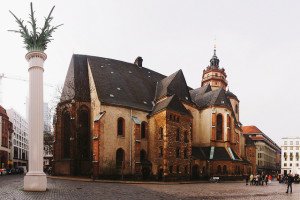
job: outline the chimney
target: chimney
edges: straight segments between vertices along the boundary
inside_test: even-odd
[[[142,57],[138,56],[135,60],[134,64],[138,66],[138,67],[142,67],[142,63],[143,61]]]

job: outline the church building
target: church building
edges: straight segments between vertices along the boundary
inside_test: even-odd
[[[120,176],[155,177],[159,179],[172,180],[210,176],[236,177],[253,172],[251,166],[247,159],[245,151],[245,139],[242,134],[241,125],[239,118],[239,98],[227,89],[227,76],[224,69],[219,66],[219,60],[214,49],[214,54],[208,67],[203,70],[201,86],[195,89],[188,86],[183,71],[179,70],[168,76],[163,75],[143,66],[143,60],[140,56],[132,63],[106,58],[76,54],[72,57],[65,81],[61,98],[56,110],[54,154],[54,174],[59,175],[93,175],[93,177]]]

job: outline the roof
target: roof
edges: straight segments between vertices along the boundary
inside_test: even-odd
[[[190,93],[191,98],[194,99],[198,96],[201,96],[210,91],[212,91],[210,84],[206,84],[208,85],[205,85],[199,88],[192,90],[189,91]]]
[[[226,91],[222,88],[221,88],[207,92],[202,95],[194,95],[194,93],[198,92],[196,91],[190,91],[190,93],[192,94],[193,99],[192,99],[196,104],[198,106],[201,108],[205,108],[211,106],[223,106],[227,107],[232,110],[232,106],[230,101],[227,97],[226,95]],[[199,91],[203,91],[205,88],[203,89],[198,89]],[[204,85],[203,87],[205,87]]]
[[[247,134],[260,133],[264,133],[262,131],[255,126],[242,126],[242,130],[243,134]]]
[[[192,147],[192,157],[193,155],[194,159],[205,160],[228,160],[235,161],[240,159],[239,157],[233,149],[231,149],[232,152],[236,159],[231,158],[231,157],[225,147],[216,147],[211,146],[207,147]]]
[[[181,102],[177,96],[178,95],[172,95],[159,102],[155,105],[151,114],[149,115],[152,115],[163,110],[167,109],[172,110],[176,112],[178,112],[185,115],[191,115],[190,113]]]
[[[153,106],[152,102],[154,99],[156,87],[156,83],[166,77],[165,76],[144,67],[139,67],[135,64],[106,58],[91,56],[73,54],[65,82],[61,99],[62,101],[70,99],[85,101],[90,101],[90,92],[88,74],[88,65],[90,68],[95,85],[97,94],[101,103],[105,103],[130,107],[147,111],[151,111]]]
[[[228,98],[233,98],[237,100],[238,102],[239,100],[235,94],[228,90],[227,89],[226,94]]]
[[[182,70],[178,70],[178,71],[165,78],[161,80],[157,83],[155,98],[157,100],[158,100],[166,96],[170,96],[171,95],[176,94],[179,99],[184,101],[188,101],[191,102],[191,99],[188,86],[187,86],[185,78],[183,74]]]

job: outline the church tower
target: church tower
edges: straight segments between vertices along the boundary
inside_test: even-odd
[[[227,80],[226,79],[227,76],[225,72],[225,69],[219,67],[219,63],[220,61],[216,55],[216,47],[214,47],[214,54],[210,61],[210,65],[205,69],[204,68],[203,73],[201,87],[206,85],[210,84],[210,85],[213,91],[214,90],[221,88],[223,88],[225,91],[228,84]]]

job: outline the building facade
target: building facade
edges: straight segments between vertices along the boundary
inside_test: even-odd
[[[12,129],[12,125],[7,114],[6,110],[0,105],[0,168],[9,168],[11,167],[11,163],[10,154],[12,143],[11,145]]]
[[[27,166],[28,162],[28,124],[27,120],[23,117],[16,111],[13,109],[8,109],[7,111],[9,118],[9,119],[12,124],[13,128],[12,143],[11,154],[11,158],[13,162],[13,166],[15,167],[22,166]]]
[[[243,131],[243,134],[247,136],[255,145],[256,169],[256,173],[262,173],[260,172],[268,173],[277,174],[275,173],[280,173],[280,159],[277,159],[280,157],[281,151],[280,147],[272,140],[265,134],[259,129],[255,126],[244,126],[242,127]]]
[[[198,178],[202,176],[214,176],[235,177],[250,173],[252,169],[246,156],[245,145],[245,139],[242,134],[241,124],[239,120],[239,101],[236,95],[226,89],[227,84],[225,69],[219,66],[219,60],[215,51],[209,65],[203,72],[200,88],[194,89],[187,86],[185,78],[181,69],[167,77],[142,66],[143,60],[140,56],[132,63],[105,58],[82,55],[73,55],[65,81],[61,100],[56,109],[54,153],[54,172],[58,175],[84,175],[92,174],[96,177],[112,174],[119,174],[174,179],[191,177]]]
[[[287,175],[288,173],[297,174],[299,175],[300,173],[300,161],[299,157],[300,153],[300,137],[293,137],[295,138],[289,137],[285,137],[287,138],[282,138],[282,142],[281,151],[282,149],[281,158],[281,174]]]

